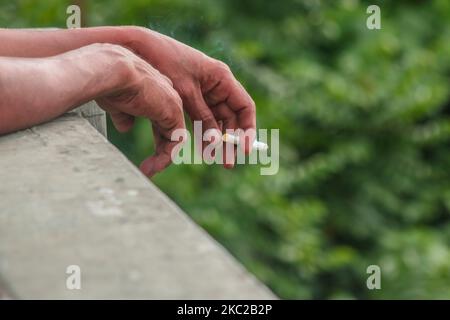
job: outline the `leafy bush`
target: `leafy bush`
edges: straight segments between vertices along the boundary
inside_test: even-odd
[[[266,2],[253,0],[115,1],[85,2],[89,25],[114,24],[137,24],[151,27],[185,42],[227,62],[254,98],[258,111],[258,127],[263,128],[280,128],[281,168],[276,176],[260,176],[258,166],[241,166],[230,172],[216,166],[173,166],[155,178],[155,182],[200,224],[282,298],[450,298],[450,96],[449,87],[450,65],[450,2],[446,0],[381,2],[382,30],[367,30],[366,23],[368,2],[352,0],[332,1],[317,0]],[[58,1],[47,1],[34,8],[35,1],[23,1],[1,5],[0,17],[14,26],[46,26],[65,19],[64,4]],[[140,121],[130,134],[119,135],[110,127],[112,141],[137,163],[152,151],[149,123]],[[366,267],[372,264],[380,265],[382,272],[382,290],[366,289]]]

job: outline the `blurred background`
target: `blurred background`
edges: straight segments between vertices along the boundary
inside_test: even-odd
[[[148,27],[175,38],[227,63],[255,100],[258,113],[258,128],[280,128],[280,172],[273,176],[260,176],[259,167],[242,165],[231,171],[215,166],[183,165],[171,167],[152,180],[252,272],[282,298],[396,298],[450,298],[450,0],[419,1],[295,0],[289,1],[225,0],[132,0],[122,1],[0,0],[0,27],[66,27],[66,9],[69,4],[81,5],[84,26],[117,25],[138,25]],[[150,123],[139,121],[129,134],[119,134],[109,125],[109,139],[137,165],[153,151]],[[367,8],[371,3],[381,6],[381,30],[366,29]],[[381,266],[381,290],[368,290],[366,268],[373,264]]]

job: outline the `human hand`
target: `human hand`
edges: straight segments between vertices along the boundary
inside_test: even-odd
[[[225,130],[230,129],[245,129],[250,139],[240,139],[240,146],[249,154],[251,147],[251,141],[254,137],[254,131],[248,131],[256,127],[255,105],[253,101],[225,64],[171,38],[145,28],[130,26],[126,27],[99,27],[52,31],[32,32],[25,30],[2,30],[2,41],[5,45],[0,48],[0,55],[6,56],[29,57],[50,57],[73,50],[80,49],[94,43],[109,43],[127,47],[172,80],[174,87],[182,99],[184,107],[192,120],[201,120],[205,131],[212,128]],[[84,78],[92,76],[92,71],[90,67],[82,72]],[[77,97],[90,95],[75,91]],[[97,64],[102,65],[110,63],[108,59]],[[232,167],[233,161],[224,166]],[[81,64],[89,64],[85,58]],[[71,77],[77,77],[76,74],[69,73]],[[79,68],[72,72],[80,73]],[[231,154],[230,160],[235,160]],[[67,70],[66,63],[63,70]],[[103,68],[103,73],[108,70]],[[73,86],[78,83],[73,81]],[[99,66],[91,66],[99,69]]]
[[[148,176],[151,176],[167,167],[171,162],[171,151],[180,141],[171,141],[172,132],[177,129],[185,129],[182,102],[180,97],[173,87],[171,81],[148,63],[137,56],[129,50],[117,45],[102,44],[97,46],[102,50],[101,59],[115,59],[115,73],[121,80],[119,85],[109,92],[96,100],[101,108],[109,113],[114,124],[118,131],[123,132],[128,131],[133,125],[136,116],[145,117],[151,121],[155,143],[155,154],[143,161],[140,167],[141,171]]]
[[[175,40],[150,30],[142,28],[136,28],[137,36],[127,44],[132,50],[172,80],[173,84],[183,101],[183,105],[192,120],[202,120],[203,130],[216,129],[223,132],[227,129],[241,129],[240,136],[243,138],[247,136],[240,145],[245,153],[250,153],[253,140],[255,136],[256,122],[256,112],[253,100],[242,86],[235,78],[227,65],[222,62],[207,56],[199,51]],[[224,152],[224,166],[230,168],[234,166],[235,150],[233,150],[233,155],[227,156]]]

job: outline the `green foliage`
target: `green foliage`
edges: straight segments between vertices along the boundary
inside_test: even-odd
[[[446,0],[424,1],[381,1],[382,30],[375,31],[366,29],[366,7],[373,2],[351,0],[333,1],[316,0],[294,1],[219,0],[213,1],[182,0],[170,1],[86,1],[89,25],[116,24],[135,24],[147,26],[172,36],[227,62],[254,98],[258,111],[258,127],[263,128],[280,128],[280,172],[274,176],[260,176],[258,166],[241,166],[230,172],[216,166],[173,166],[155,178],[155,182],[200,224],[282,298],[450,298],[450,90],[450,2]],[[45,26],[65,21],[64,3],[53,1],[38,2],[23,0],[1,5],[0,18],[4,26]],[[119,135],[110,128],[112,141],[137,164],[152,151],[149,123],[140,120],[131,134]],[[369,291],[366,287],[366,267],[372,264],[380,265],[382,272],[382,290]]]

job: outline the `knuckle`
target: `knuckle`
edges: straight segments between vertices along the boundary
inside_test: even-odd
[[[182,127],[182,121],[180,121],[180,117],[182,117],[182,115],[179,110],[178,110],[174,108],[166,108],[164,114],[164,118],[165,126],[170,129],[176,129],[174,128]]]
[[[231,71],[230,67],[225,63],[219,60],[215,60],[215,64],[216,72],[218,72],[220,75],[225,76],[231,75],[232,72]]]
[[[256,112],[256,105],[253,99],[251,97],[249,100],[249,108],[252,112]]]
[[[180,86],[180,92],[181,96],[187,99],[188,99],[192,98],[195,94],[195,88],[192,84],[188,83],[185,84]]]
[[[219,60],[215,60],[216,67],[220,69],[222,69],[226,71],[230,71],[230,67],[225,63],[224,62]]]
[[[170,128],[173,128],[177,125],[178,121],[178,120],[175,114],[176,114],[173,110],[169,109],[167,109],[165,115],[165,120],[166,126]]]
[[[198,111],[198,114],[199,118],[195,120],[200,120],[205,123],[208,124],[213,123],[215,122],[215,118],[213,114],[207,110],[206,109],[204,110],[202,109]]]
[[[173,83],[171,79],[165,75],[163,74],[161,74],[162,77],[170,86],[171,87],[173,88]]]
[[[172,109],[177,111],[178,112],[183,109],[183,105],[182,100],[178,93],[173,89],[171,90],[169,90],[166,96],[167,102],[167,104],[171,106]]]
[[[125,83],[133,83],[135,78],[136,78],[137,71],[134,64],[132,60],[125,57],[121,59],[117,59],[116,64],[118,72],[121,78],[124,82]]]

